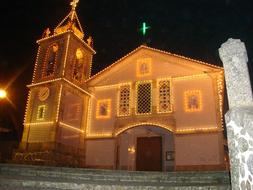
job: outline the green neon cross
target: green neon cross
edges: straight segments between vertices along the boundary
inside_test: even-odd
[[[150,26],[147,26],[146,22],[144,22],[143,21],[142,26],[140,29],[141,33],[142,31],[143,36],[145,36],[147,32],[148,29],[150,29]]]

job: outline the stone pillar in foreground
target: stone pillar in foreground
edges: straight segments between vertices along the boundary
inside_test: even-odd
[[[233,190],[253,190],[253,103],[252,92],[248,70],[247,63],[248,59],[246,49],[244,43],[237,39],[230,39],[222,45],[219,50],[219,54],[224,66],[225,72],[225,76],[228,98],[229,106],[229,110],[225,116],[228,140],[229,155],[230,159],[231,181]]]

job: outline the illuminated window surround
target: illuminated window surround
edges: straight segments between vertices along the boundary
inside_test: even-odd
[[[131,90],[131,82],[130,84],[126,84],[119,87],[118,92],[117,108],[117,115],[120,116],[129,116],[131,113],[131,101],[132,103],[131,98],[132,93]],[[122,104],[122,102],[120,101],[127,101],[128,99],[128,108],[127,108],[128,110],[124,113],[122,113],[121,109],[120,111],[120,106],[125,106],[120,104]],[[126,89],[124,88],[128,88],[129,90],[129,92],[128,97],[123,97],[123,100],[122,99],[121,95],[122,91],[120,91]],[[129,98],[126,100],[124,100],[124,98]]]
[[[172,79],[170,76],[169,78],[165,78],[157,79],[157,96],[156,94],[157,100],[157,113],[172,113],[173,111],[172,107],[173,103],[172,92]],[[170,100],[169,99],[170,104],[169,106],[169,110],[163,111],[160,110],[160,85],[158,84],[163,81],[169,81],[169,87],[170,91],[169,94],[169,98]]]
[[[44,120],[45,119],[45,115],[47,108],[47,106],[45,105],[40,105],[39,107],[38,105],[37,114],[37,118],[36,116],[37,120]]]
[[[152,73],[152,62],[151,58],[141,58],[143,59],[138,59],[137,61],[136,72],[136,76],[139,77],[150,76]],[[142,71],[142,66],[144,66],[145,64],[147,71],[142,72],[144,71]]]
[[[96,111],[96,119],[107,119],[111,117],[111,99],[103,99],[101,100],[97,100]],[[106,105],[106,115],[101,115],[100,113],[100,109],[102,105]]]
[[[148,80],[146,81],[140,81],[136,82],[135,95],[135,114],[138,115],[148,115],[152,114],[152,110],[153,98],[152,93],[153,87],[152,80]],[[138,86],[142,84],[150,84],[151,91],[150,104],[150,112],[148,113],[138,113]]]
[[[200,90],[188,90],[184,92],[184,111],[187,112],[198,112],[202,111],[203,104],[202,101],[202,94]],[[189,105],[189,98],[193,96],[195,96],[197,98],[198,106],[197,108],[190,108]]]

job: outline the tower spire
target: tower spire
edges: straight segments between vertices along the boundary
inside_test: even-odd
[[[76,8],[79,1],[80,0],[73,0],[70,4],[72,7],[72,11],[75,11]]]
[[[84,33],[82,27],[80,23],[76,12],[76,8],[79,1],[80,0],[72,0],[70,4],[71,8],[71,10],[69,14],[61,21],[55,29],[54,31],[56,35],[57,34],[61,33],[71,30],[69,31],[73,31],[80,39],[83,39],[84,35]]]
[[[72,8],[71,13],[71,17],[70,18],[72,22],[74,19],[75,14],[76,14],[75,10],[79,1],[80,0],[73,0],[70,4]]]

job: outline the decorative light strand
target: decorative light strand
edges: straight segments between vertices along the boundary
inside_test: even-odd
[[[60,88],[58,95],[57,106],[56,117],[55,121],[56,120],[57,123],[59,119],[59,113],[61,101],[62,89],[63,87],[61,83]]]
[[[59,126],[72,130],[77,132],[84,133],[85,133],[85,131],[77,128],[68,124],[61,122],[59,122]]]

